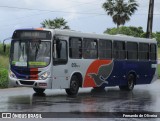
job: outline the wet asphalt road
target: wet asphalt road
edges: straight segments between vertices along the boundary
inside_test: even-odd
[[[118,87],[113,87],[105,88],[105,90],[96,90],[91,88],[81,89],[80,90],[78,96],[74,97],[68,97],[65,92],[64,90],[58,90],[60,89],[52,90],[46,90],[44,95],[39,95],[35,94],[32,88],[18,88],[4,89],[0,89],[0,112],[160,112],[160,80],[157,80],[157,81],[149,85],[141,85],[135,86],[133,91],[132,92],[120,91]],[[158,119],[152,119],[154,121]]]

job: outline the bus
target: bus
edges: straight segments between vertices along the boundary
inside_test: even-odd
[[[9,77],[10,81],[10,86],[19,87],[32,87],[36,93],[43,93],[47,89],[65,89],[68,95],[77,95],[80,88],[90,87],[104,89],[102,88],[113,86],[119,86],[120,90],[125,90],[132,91],[135,85],[144,84],[149,84],[157,79],[157,43],[155,39],[138,38],[124,35],[111,35],[105,34],[85,33],[69,30],[51,29],[37,28],[33,29],[19,29],[14,31],[11,42],[10,57]]]

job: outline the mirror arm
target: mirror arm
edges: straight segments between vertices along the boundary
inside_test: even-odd
[[[3,45],[5,45],[5,41],[11,39],[11,37],[9,37],[3,40]]]
[[[9,37],[3,40],[3,44],[4,52],[6,51],[6,46],[5,41],[11,39],[11,37]]]

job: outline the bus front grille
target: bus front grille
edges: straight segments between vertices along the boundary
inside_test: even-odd
[[[33,85],[34,83],[34,81],[20,81],[21,84],[26,85]]]

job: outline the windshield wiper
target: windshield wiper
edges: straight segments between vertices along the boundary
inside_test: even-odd
[[[37,60],[37,56],[38,54],[41,42],[41,40],[38,40],[38,43],[35,44],[36,49],[35,52],[35,62]]]

